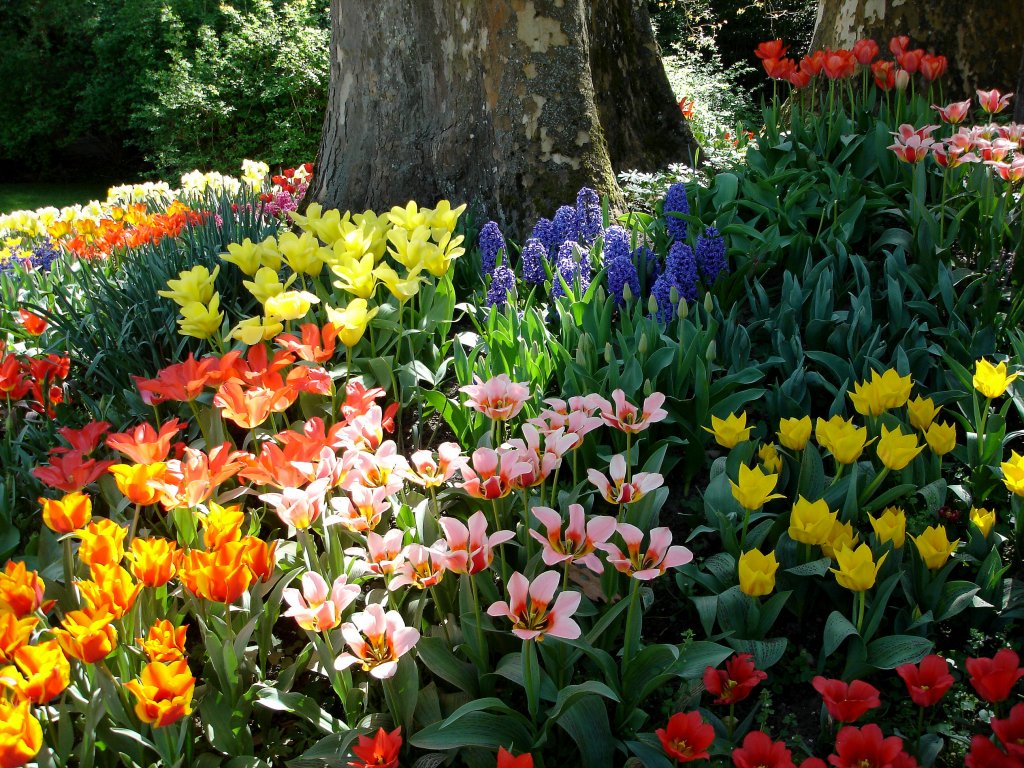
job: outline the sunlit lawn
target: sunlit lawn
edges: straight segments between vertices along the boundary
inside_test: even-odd
[[[94,199],[105,199],[108,185],[96,183],[63,184],[43,183],[27,183],[23,184],[0,184],[0,213],[7,213],[14,210],[33,209],[48,206],[61,207],[78,203],[85,203]]]

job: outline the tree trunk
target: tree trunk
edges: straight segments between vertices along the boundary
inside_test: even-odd
[[[905,34],[911,37],[912,45],[946,55],[949,61],[949,74],[942,80],[947,101],[974,96],[976,88],[996,88],[1004,92],[1013,91],[1017,84],[1017,73],[1024,41],[1024,2],[1000,0],[819,0],[817,22],[811,49],[848,47],[860,37],[874,37],[885,51],[887,42],[894,35]]]
[[[574,200],[577,189],[587,185],[612,197],[613,206],[622,203],[613,169],[627,163],[650,166],[671,159],[684,160],[692,140],[676,108],[673,122],[664,101],[674,104],[664,71],[653,68],[653,34],[641,0],[332,0],[331,80],[324,129],[309,199],[345,209],[386,209],[413,199],[430,206],[440,198],[480,203],[491,218],[518,235],[526,225]],[[665,141],[647,153],[642,145],[660,135]],[[638,125],[653,114],[651,129]]]

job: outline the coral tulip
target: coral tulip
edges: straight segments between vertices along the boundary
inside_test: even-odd
[[[488,607],[487,613],[492,617],[504,616],[512,622],[514,635],[523,640],[540,640],[547,636],[575,639],[582,634],[579,625],[571,618],[580,604],[581,593],[573,591],[562,592],[552,604],[552,599],[561,579],[557,571],[547,571],[540,574],[530,582],[522,573],[516,572],[511,575],[507,584],[508,601],[497,601]]]

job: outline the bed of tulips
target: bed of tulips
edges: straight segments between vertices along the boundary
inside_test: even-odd
[[[589,189],[537,224],[519,250],[491,222],[470,233],[460,204],[357,213],[298,206],[311,166],[281,172],[247,162],[241,179],[189,173],[176,191],[159,184],[113,189],[105,205],[4,217],[0,367],[0,557],[0,766],[414,766],[735,766],[742,768],[1014,767],[1024,761],[1022,553],[1024,549],[1024,337],[1016,327],[1021,311],[1019,128],[1005,123],[973,129],[922,127],[945,63],[897,37],[885,62],[871,41],[790,61],[780,40],[758,48],[769,75],[794,87],[788,126],[777,102],[746,149],[746,165],[699,184],[673,186],[655,211],[614,216]],[[970,102],[936,108],[944,125],[964,122]],[[979,93],[982,113],[997,115],[1003,97]]]

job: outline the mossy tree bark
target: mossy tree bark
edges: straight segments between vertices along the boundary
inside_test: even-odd
[[[847,47],[860,37],[874,37],[884,49],[892,35],[909,34],[913,45],[946,55],[951,69],[944,81],[947,100],[972,96],[977,88],[997,88],[1005,93],[1017,87],[1017,75],[1024,39],[1024,2],[1000,0],[819,0],[817,21],[812,47]]]
[[[590,186],[621,202],[614,171],[628,165],[649,167],[671,160],[685,160],[694,144],[674,102],[641,0],[332,0],[333,30],[329,99],[315,175],[308,199],[345,209],[382,209],[414,199],[429,206],[440,198],[481,203],[487,214],[519,236],[523,227],[573,199],[579,187]]]

